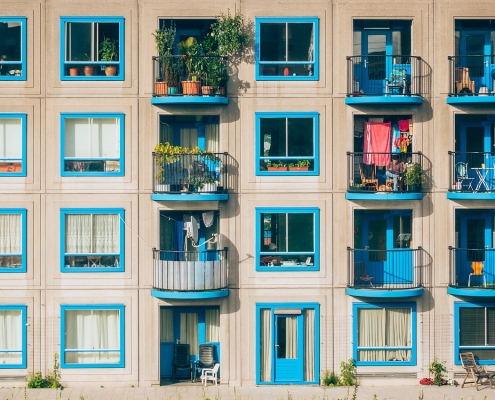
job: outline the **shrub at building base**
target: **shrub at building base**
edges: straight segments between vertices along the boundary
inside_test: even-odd
[[[59,357],[57,353],[55,353],[53,359],[53,371],[47,374],[45,378],[43,378],[41,372],[36,372],[30,375],[28,379],[27,388],[61,388],[60,379],[60,370]]]

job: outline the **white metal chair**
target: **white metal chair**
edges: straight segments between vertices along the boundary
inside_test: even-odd
[[[202,370],[201,379],[201,383],[207,386],[207,381],[211,381],[215,382],[215,386],[219,385],[218,384],[218,380],[217,376],[220,365],[219,363],[216,363],[214,367],[212,368],[205,368]]]
[[[461,183],[461,190],[464,186],[467,190],[473,190],[472,185],[474,178],[469,177],[468,172],[468,163],[458,162],[455,168],[457,177],[457,181]]]

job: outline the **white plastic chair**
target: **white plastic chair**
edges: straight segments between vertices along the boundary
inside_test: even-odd
[[[213,368],[206,368],[202,369],[201,379],[201,383],[207,386],[207,382],[210,381],[214,381],[216,387],[218,384],[218,380],[217,375],[220,365],[218,362]]]

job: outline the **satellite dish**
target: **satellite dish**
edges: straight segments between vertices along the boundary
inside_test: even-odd
[[[198,230],[198,223],[195,217],[193,216],[191,216],[191,238],[193,241],[193,242],[197,244],[199,239]]]

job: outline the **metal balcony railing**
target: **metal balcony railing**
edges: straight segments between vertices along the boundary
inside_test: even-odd
[[[487,289],[495,289],[495,249],[489,248],[481,249],[455,248],[449,246],[450,260],[450,278],[449,285],[452,287],[473,287]]]
[[[227,153],[189,154],[177,154],[172,156],[168,156],[161,154],[152,153],[153,159],[153,175],[154,179],[153,192],[158,193],[224,193],[230,189],[234,189],[234,175],[228,172],[234,169],[233,159]]]
[[[450,183],[449,191],[454,192],[465,192],[470,193],[485,192],[483,193],[495,192],[495,153],[483,152],[453,152],[449,151],[450,161],[449,175],[450,179]]]
[[[349,287],[356,288],[379,289],[409,289],[418,288],[423,286],[424,250],[420,247],[416,249],[404,248],[388,250],[353,249],[348,247],[349,257]]]
[[[450,83],[449,96],[495,96],[495,56],[475,55],[469,56],[449,56],[450,68],[449,67],[450,77]]]
[[[395,188],[397,193],[419,193],[427,191],[426,178],[426,174],[423,165],[423,154],[419,152],[393,153],[355,153],[347,152],[347,161],[348,192],[354,192],[373,193],[378,191],[383,192],[394,192]],[[387,174],[387,167],[395,158],[400,167],[396,178],[391,173]],[[396,186],[394,183],[395,178],[397,182]]]
[[[222,250],[209,250],[196,252],[192,251],[164,251],[153,249],[153,288],[158,290],[179,291],[202,291],[215,290],[227,288],[228,284],[228,248],[226,247]]]
[[[378,96],[391,95],[414,96],[423,96],[426,92],[424,86],[427,82],[422,79],[423,75],[423,62],[421,57],[405,55],[396,55],[392,56],[382,55],[359,55],[359,56],[347,56],[347,96]]]
[[[228,58],[219,56],[193,56],[180,55],[176,56],[158,56],[152,57],[153,71],[153,96],[226,96],[226,85],[228,78],[227,64]]]

